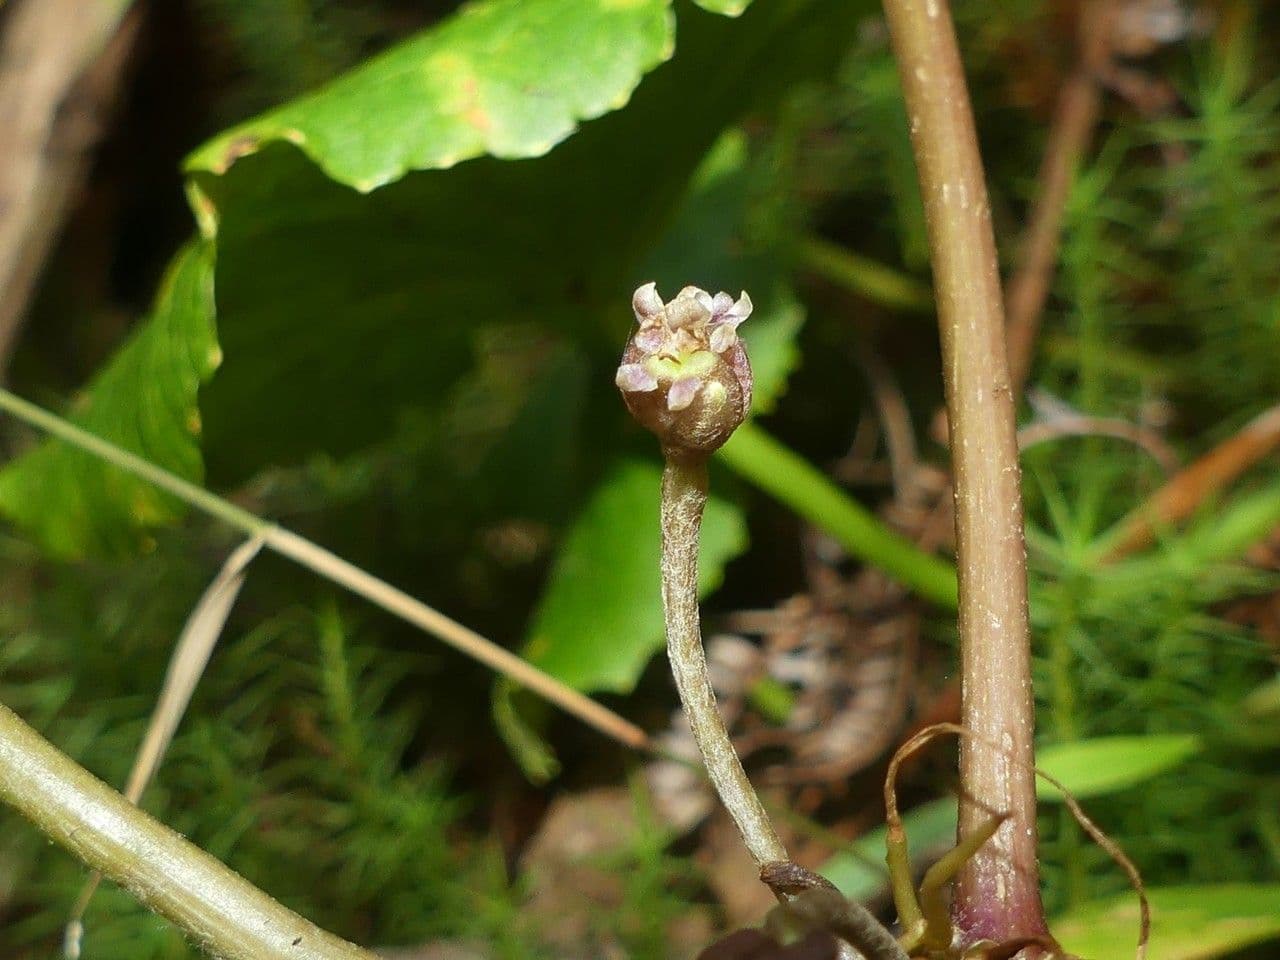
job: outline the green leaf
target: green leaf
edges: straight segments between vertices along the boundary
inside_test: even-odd
[[[1152,933],[1148,955],[1159,960],[1207,960],[1280,936],[1280,885],[1223,884],[1217,885],[1157,888],[1148,891],[1152,910]],[[1091,958],[1108,958],[1132,955],[1138,928],[1137,895],[1130,894],[1085,906],[1050,924],[1054,935],[1071,954]]]
[[[452,509],[472,528],[489,519],[519,519],[555,525],[563,523],[578,509],[583,491],[574,482],[583,451],[582,428],[592,372],[579,350],[561,340],[538,337],[531,330],[496,331],[474,374],[451,399],[442,430],[440,446],[427,452],[423,469],[428,475],[417,477],[414,486],[444,486],[443,495],[466,502]],[[441,484],[441,472],[450,473],[456,484]],[[448,503],[436,503],[435,511],[450,510]]]
[[[214,328],[212,244],[205,242],[190,244],[175,259],[163,281],[152,312],[71,407],[73,422],[187,479],[199,481],[204,471],[198,442],[202,424],[196,394],[221,361]],[[175,520],[184,510],[177,501],[147,483],[59,441],[47,441],[0,470],[0,510],[29,531],[52,553],[68,557],[87,553],[122,554],[145,546],[148,529]]]
[[[660,469],[646,462],[624,461],[603,483],[571,529],[559,553],[551,578],[534,618],[525,652],[531,662],[580,691],[630,692],[645,665],[664,642],[659,577],[660,539],[658,520]],[[724,564],[747,546],[744,518],[735,507],[713,496],[709,499],[704,517],[699,572],[699,593],[705,595],[721,583]]]
[[[540,734],[538,728],[546,718],[545,704],[530,697],[520,697],[520,692],[513,683],[504,677],[499,677],[494,683],[492,699],[492,713],[495,726],[512,756],[532,783],[543,784],[554,778],[560,771],[560,763],[553,749]]]
[[[1051,746],[1040,750],[1037,762],[1042,769],[1063,782],[1076,799],[1084,799],[1125,790],[1147,781],[1175,767],[1200,751],[1203,745],[1197,735],[1165,735],[1123,736],[1104,737]],[[1041,778],[1036,791],[1040,800],[1051,802],[1061,801],[1062,793]]]
[[[213,486],[236,484],[272,464],[291,464],[319,453],[338,458],[379,444],[408,416],[436,418],[473,370],[477,347],[492,328],[541,330],[581,351],[588,386],[583,408],[602,411],[589,426],[599,436],[627,437],[608,372],[629,326],[628,293],[643,279],[639,267],[668,228],[698,164],[724,128],[801,78],[830,69],[852,24],[870,4],[828,0],[754,6],[735,21],[680,6],[680,51],[633,92],[640,75],[670,53],[671,9],[658,0],[495,0],[469,9],[312,95],[229,132],[192,156],[189,195],[204,232],[217,242],[218,335],[225,364],[199,394],[204,463]],[[32,468],[20,491],[11,479],[9,511],[43,515],[63,553],[112,539],[112,549],[123,549],[143,510],[149,523],[177,516],[171,504],[131,483],[94,480],[72,508],[38,499],[71,479]],[[485,107],[504,122],[476,140],[458,141],[470,106],[423,94],[427,82],[406,74],[404,87],[375,81],[380,71],[406,70],[416,54],[460,56],[486,75],[476,88],[498,99]],[[209,372],[203,368],[185,396],[154,404],[166,380],[122,357],[110,377],[112,416],[99,425],[109,435],[122,424],[149,424],[170,409],[195,422],[189,402]],[[587,124],[548,155],[515,163],[482,156],[446,171],[413,172],[366,196],[350,189],[392,179],[416,164],[442,164],[448,150],[530,151],[569,134],[579,120],[622,105],[628,106]],[[165,324],[165,349],[198,357],[212,353],[212,325],[205,315],[200,325]],[[196,445],[166,450],[148,427],[143,453],[194,477],[202,468]],[[578,468],[591,477],[616,454],[596,444]],[[534,30],[533,55],[510,64],[501,54]]]
[[[858,501],[851,498],[808,461],[773,438],[754,422],[745,423],[716,454],[717,458],[761,490],[777,498],[806,519],[838,539],[852,555],[868,560],[925,598],[954,610],[957,603],[956,569],[947,561],[926,552],[886,525]]]
[[[671,56],[674,48],[674,18],[665,0],[489,0],[470,4],[438,27],[396,46],[312,94],[228,130],[195,152],[188,160],[188,170],[224,173],[234,162],[276,140],[294,144],[333,179],[366,193],[399,178],[411,170],[442,169],[481,155],[509,158],[539,157],[573,133],[580,121],[600,116],[625,104],[645,73]]]
[[[442,403],[471,367],[475,338],[486,325],[543,325],[613,363],[630,323],[628,292],[650,277],[640,268],[687,196],[689,178],[722,130],[748,107],[766,100],[796,78],[829,65],[837,48],[830,31],[858,11],[827,1],[779,7],[758,4],[736,21],[684,12],[677,56],[640,86],[628,107],[590,123],[545,157],[513,163],[483,157],[442,172],[415,173],[365,197],[330,180],[290,143],[270,144],[217,177],[207,163],[196,162],[192,195],[205,223],[217,230],[219,330],[227,362],[202,396],[210,474],[217,483],[238,483],[265,464],[294,462],[320,449],[339,457],[381,440],[406,406],[429,411]],[[322,93],[306,101],[309,110],[343,109],[343,130],[362,132],[362,116],[377,109]],[[621,413],[601,361],[591,377],[602,409]],[[758,339],[797,321],[780,290],[773,326],[758,322]],[[734,277],[745,286],[761,290],[751,277]],[[503,25],[487,17],[482,20],[501,33]],[[713,78],[707,78],[706,63],[718,64]],[[395,139],[414,134],[410,124]]]
[[[740,16],[745,10],[752,0],[694,0],[697,5],[710,12],[732,17]]]
[[[1241,712],[1244,716],[1254,720],[1273,720],[1280,716],[1280,677],[1276,677],[1259,685],[1246,696],[1240,705]]]

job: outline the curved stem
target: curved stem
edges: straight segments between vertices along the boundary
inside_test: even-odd
[[[677,689],[709,776],[720,798],[734,820],[751,855],[760,866],[789,858],[741,764],[720,714],[709,677],[701,636],[697,593],[699,535],[708,486],[706,461],[668,457],[663,475],[661,504],[662,590],[669,656]]]
[[[847,901],[835,890],[813,889],[797,895],[786,905],[785,910],[799,917],[811,926],[827,930],[854,946],[869,960],[908,960],[908,954],[888,930],[884,927],[859,903]]]
[[[206,951],[225,960],[376,960],[373,954],[333,936],[291,911],[172,830],[147,815],[47,742],[8,708],[0,704],[0,801],[7,803],[80,860],[125,887],[144,904],[181,927]]]

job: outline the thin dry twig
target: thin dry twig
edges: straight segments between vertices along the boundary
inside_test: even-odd
[[[1020,452],[1037,445],[1066,437],[1107,437],[1126,441],[1145,451],[1166,474],[1173,473],[1179,466],[1178,455],[1157,431],[1120,418],[1095,417],[1082,414],[1056,415],[1050,419],[1036,421],[1021,428],[1017,435]]]
[[[1066,207],[1080,162],[1089,150],[1101,115],[1105,88],[1112,89],[1146,115],[1167,111],[1174,99],[1170,86],[1120,62],[1149,56],[1162,46],[1205,28],[1203,14],[1185,14],[1179,29],[1172,29],[1167,16],[1151,16],[1152,0],[1083,0],[1078,21],[1078,63],[1060,91],[1037,181],[1038,187],[1020,247],[1017,268],[1008,283],[1005,301],[1010,378],[1015,397],[1021,396],[1029,375],[1042,315],[1053,282]],[[1153,32],[1152,23],[1161,24],[1163,32]]]
[[[645,731],[607,708],[465,626],[327,550],[220,497],[7,391],[0,387],[0,408],[38,429],[67,442],[159,487],[191,506],[251,536],[260,536],[265,546],[362,597],[523,686],[625,746],[648,751],[652,743]]]
[[[137,805],[159,766],[183,717],[242,586],[247,568],[263,547],[264,539],[256,534],[231,553],[194,608],[175,646],[159,697],[123,792],[126,799]],[[83,916],[101,880],[101,873],[94,873],[86,883],[72,911],[64,937],[64,954],[71,960],[79,959],[83,934]]]
[[[650,739],[644,730],[602,705],[472,630],[331,552],[286,529],[273,525],[262,531],[267,547],[360,596],[388,612],[423,630],[517,683],[620,743],[633,749],[647,751],[650,747]]]
[[[1142,504],[1117,525],[1115,532],[1104,537],[1109,546],[1102,559],[1105,563],[1113,561],[1151,545],[1160,531],[1169,529],[1190,516],[1209,499],[1218,494],[1243,473],[1280,446],[1280,404],[1256,416],[1238,432],[1174,475]]]
[[[1005,304],[1010,381],[1015,396],[1020,396],[1028,378],[1041,316],[1051,287],[1056,266],[1065,208],[1079,163],[1089,149],[1100,113],[1101,93],[1097,79],[1098,59],[1111,57],[1110,46],[1093,41],[1099,34],[1100,4],[1092,0],[1082,9],[1080,31],[1084,52],[1080,64],[1061,89],[1037,181],[1038,187],[1020,247],[1017,268],[1008,283]]]

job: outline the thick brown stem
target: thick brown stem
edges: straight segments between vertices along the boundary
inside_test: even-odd
[[[1031,691],[1025,550],[1013,403],[1007,363],[1001,289],[989,207],[973,119],[947,0],[884,0],[903,85],[929,233],[941,337],[955,486],[964,725],[979,736],[962,746],[960,768],[964,795],[959,825],[962,838],[976,831],[993,810],[1009,814],[991,842],[978,851],[959,875],[953,905],[953,916],[965,939],[1005,941],[1038,936],[1046,931],[1038,884],[1033,763],[1034,712]]]

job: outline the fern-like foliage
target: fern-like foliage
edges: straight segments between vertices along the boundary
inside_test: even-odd
[[[1273,400],[1280,353],[1279,301],[1280,89],[1267,81],[1275,53],[1249,50],[1244,30],[1183,57],[1183,116],[1152,121],[1129,118],[1108,133],[1099,154],[1080,175],[1073,192],[1039,379],[1041,387],[1083,413],[1122,419],[1163,434],[1186,461],[1200,455]],[[1204,507],[1184,532],[1169,535],[1148,555],[1105,564],[1093,548],[1104,531],[1153,492],[1165,478],[1147,452],[1119,440],[1090,437],[1063,440],[1027,453],[1029,540],[1040,602],[1035,609],[1038,698],[1043,738],[1054,743],[1113,733],[1195,732],[1206,748],[1187,768],[1118,799],[1093,801],[1089,808],[1139,864],[1149,884],[1276,879],[1280,861],[1265,841],[1279,779],[1262,772],[1263,755],[1241,735],[1240,702],[1269,672],[1268,650],[1253,633],[1223,617],[1223,604],[1235,596],[1275,590],[1275,578],[1245,565],[1238,553],[1217,553],[1210,542],[1252,510],[1252,495],[1272,492],[1275,478],[1260,470]],[[1123,887],[1124,882],[1067,816],[1053,813],[1041,821],[1048,900],[1057,910]],[[1250,535],[1259,540],[1270,530],[1265,519]]]

